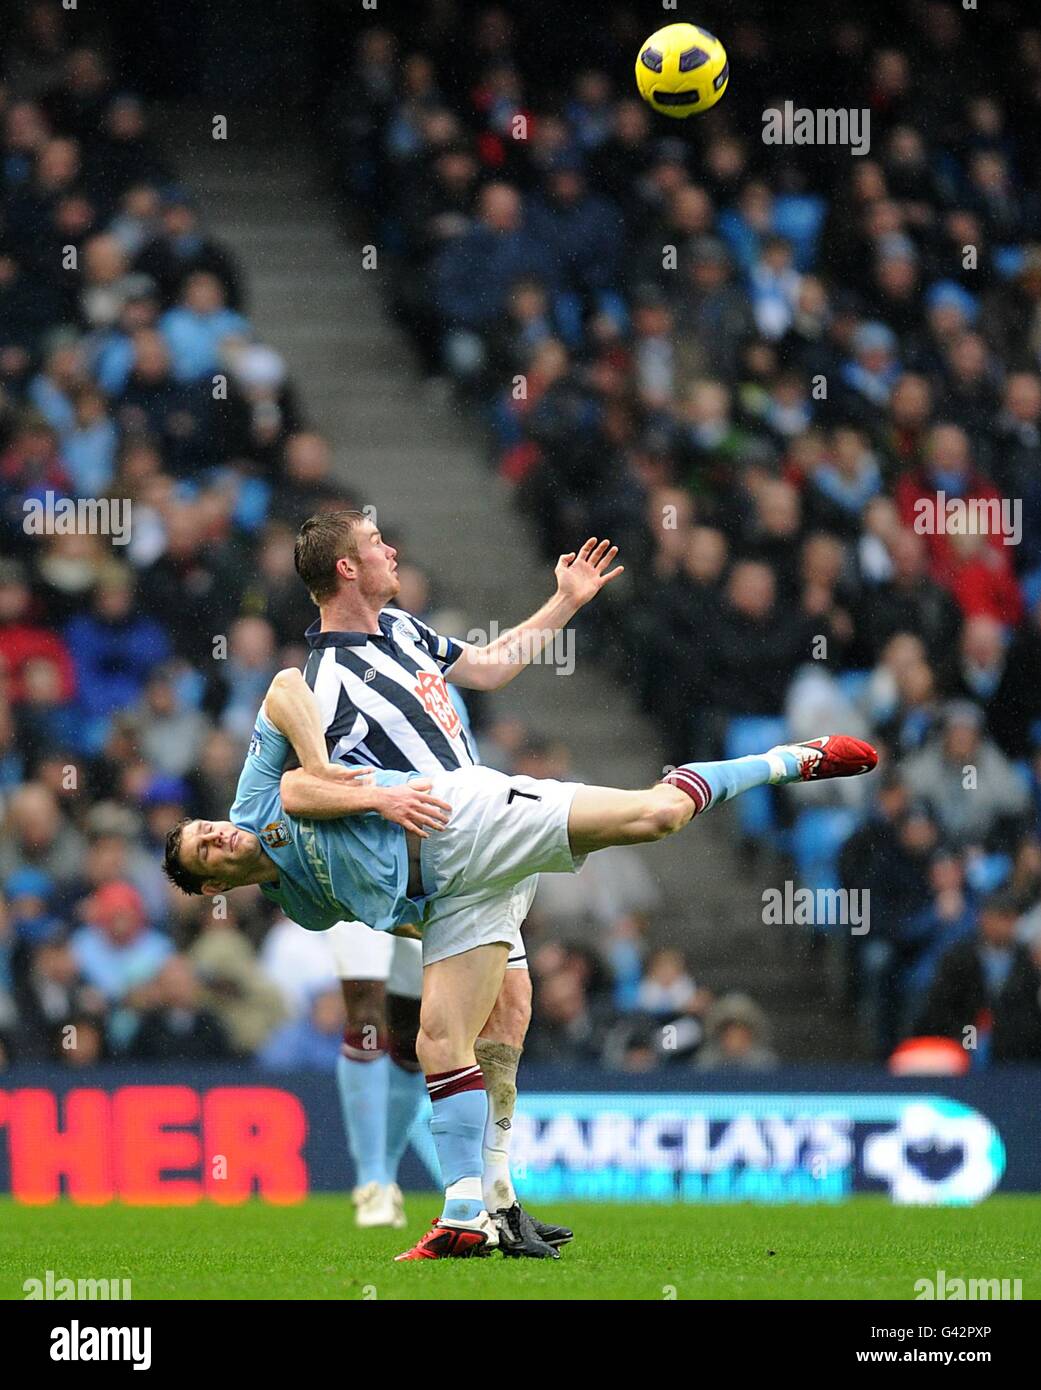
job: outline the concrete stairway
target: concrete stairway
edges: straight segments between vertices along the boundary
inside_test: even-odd
[[[302,138],[244,139],[232,119],[229,142],[212,141],[206,116],[180,111],[167,113],[168,142],[206,217],[245,269],[250,315],[259,335],[285,355],[309,419],[332,440],[342,477],[405,540],[405,554],[435,575],[442,599],[465,615],[465,630],[513,623],[547,598],[552,581],[504,486],[488,472],[473,417],[424,387],[407,342],[385,313],[380,269],[362,269],[363,234],[343,232],[311,150]],[[655,935],[684,944],[699,979],[716,988],[746,988],[770,1011],[784,1055],[803,1056],[836,1048],[833,1020],[825,1019],[822,973],[800,957],[797,934],[761,924],[761,887],[738,863],[724,813],[711,815],[692,833],[641,851],[662,887],[665,905]],[[585,779],[623,786],[644,784],[660,774],[661,756],[653,733],[634,711],[625,691],[599,671],[577,635],[575,674],[560,677],[548,666],[533,668],[495,698],[497,708],[540,730],[559,732],[572,750],[576,772]]]

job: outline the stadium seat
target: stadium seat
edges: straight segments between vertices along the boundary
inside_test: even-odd
[[[836,675],[835,680],[844,696],[851,701],[858,702],[871,679],[872,671],[859,669],[840,672]]]
[[[805,809],[798,814],[791,835],[791,848],[801,886],[831,889],[840,887],[838,869],[838,853],[859,822],[859,813],[849,808],[822,807]]]
[[[784,741],[787,736],[787,727],[783,716],[737,716],[729,722],[726,732],[724,754],[725,758],[735,758],[763,752],[772,746]],[[756,788],[740,797],[736,803],[741,835],[751,839],[776,839],[777,831],[775,798],[776,793],[766,786]]]

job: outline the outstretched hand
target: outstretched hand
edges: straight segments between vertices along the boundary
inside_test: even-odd
[[[613,569],[609,569],[618,552],[618,547],[610,544],[609,540],[599,541],[595,538],[591,538],[584,543],[579,552],[561,555],[555,568],[558,594],[568,600],[577,608],[589,602],[606,585],[624,572],[624,566],[618,565]]]

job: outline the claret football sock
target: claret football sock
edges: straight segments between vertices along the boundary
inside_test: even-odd
[[[364,1061],[343,1054],[337,1060],[337,1083],[348,1146],[355,1166],[355,1185],[361,1187],[371,1182],[385,1184],[388,1180],[386,1168],[387,1136],[388,1078],[389,1058],[380,1051]]]
[[[487,1100],[481,1068],[475,1064],[447,1072],[427,1075],[426,1080],[433,1108],[432,1130],[445,1186],[445,1201],[441,1219],[449,1221],[473,1221],[484,1208],[482,1192],[482,1143],[487,1115]]]
[[[853,735],[826,735],[796,743],[777,745],[763,754],[724,761],[684,764],[667,774],[662,781],[683,790],[695,804],[695,815],[754,787],[766,784],[776,785],[862,775],[871,772],[878,764],[878,752],[869,744]]]

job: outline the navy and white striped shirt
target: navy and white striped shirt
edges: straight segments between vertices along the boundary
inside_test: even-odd
[[[442,636],[401,609],[385,608],[378,614],[379,635],[357,632],[321,632],[317,621],[307,631],[306,638],[311,650],[303,673],[319,704],[330,759],[351,765],[429,774],[476,764],[479,760],[466,726],[449,693],[444,674],[462,654],[465,644]]]

